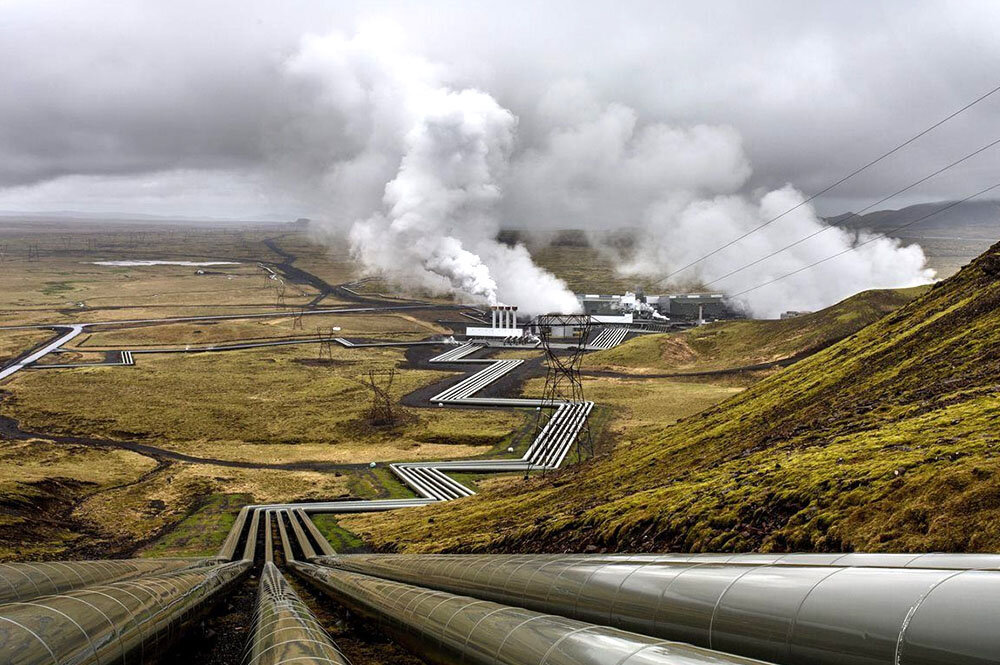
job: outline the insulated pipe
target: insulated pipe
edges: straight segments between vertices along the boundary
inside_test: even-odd
[[[229,561],[234,558],[239,539],[246,522],[247,517],[250,507],[244,506],[239,512],[227,536],[216,557],[219,560]]]
[[[664,641],[615,629],[419,587],[351,572],[296,562],[290,565],[295,572],[356,613],[369,619],[427,662],[436,665],[581,665],[747,665],[761,662],[711,651],[682,643]]]
[[[292,510],[285,513],[288,519],[301,551],[306,560],[310,560],[316,558],[317,554],[311,544],[304,532],[299,522],[296,512]]]
[[[350,665],[348,660],[337,647],[306,605],[290,586],[274,564],[269,562],[264,565],[261,577],[255,619],[254,631],[248,644],[244,661],[248,665],[279,665],[293,661],[298,665]]]
[[[163,653],[183,622],[233,585],[250,567],[250,562],[234,562],[79,589],[62,594],[45,596],[26,602],[17,602],[0,605],[0,649],[6,665],[99,665],[146,662]]]
[[[276,512],[275,517],[277,524],[281,542],[283,555],[286,563],[294,561],[295,559],[282,515],[285,511]]]
[[[996,569],[1000,557],[938,555],[889,557],[877,555],[750,555],[740,556],[580,555],[354,555],[318,558],[315,563],[512,605],[788,665],[980,665],[1000,662],[1000,570]],[[834,560],[826,565],[808,564],[822,558]]]
[[[265,552],[265,563],[274,561],[273,552],[272,511],[269,510],[265,512],[264,540]]]
[[[0,563],[0,603],[28,600],[40,596],[63,592],[96,584],[130,579],[144,575],[154,575],[204,565],[214,561],[201,558],[151,558],[145,559],[70,561],[27,563]]]
[[[256,554],[256,545],[259,528],[260,511],[255,509],[252,512],[252,517],[248,532],[247,538],[242,556],[242,560],[247,561],[254,561]]]
[[[297,509],[295,512],[308,531],[310,532],[320,549],[323,555],[334,555],[336,553],[326,538],[314,523],[303,510]]]

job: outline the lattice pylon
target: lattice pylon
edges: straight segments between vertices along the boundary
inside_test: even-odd
[[[333,358],[334,332],[332,326],[328,329],[318,328],[317,333],[320,339],[319,354],[319,360],[328,359],[332,364]]]
[[[541,406],[536,414],[535,437],[540,434],[555,412],[557,404],[563,402],[585,402],[582,380],[581,364],[591,330],[591,317],[587,315],[544,315],[536,318],[533,325],[536,329],[545,353],[546,377]],[[583,424],[573,444],[578,462],[582,460],[585,453],[592,458],[594,451],[593,442],[588,419]],[[570,328],[577,332],[575,343],[553,347],[552,328]]]
[[[390,392],[395,375],[395,368],[384,370],[371,369],[368,373],[368,383],[372,392],[372,402],[368,414],[369,421],[374,425],[394,425],[396,421],[396,415]]]

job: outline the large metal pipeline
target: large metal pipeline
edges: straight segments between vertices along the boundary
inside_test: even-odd
[[[776,563],[753,554],[747,557],[752,563],[710,556],[671,561],[671,556],[563,555],[340,555],[313,560],[324,565],[493,601],[784,664],[877,665],[981,665],[1000,662],[1000,570],[994,569],[997,557],[942,555],[924,559],[950,568],[924,567],[914,555],[883,560],[886,565],[807,565],[808,555],[791,560],[797,563]],[[849,561],[864,564],[865,555],[853,555]],[[872,555],[867,564],[875,564],[882,555]]]
[[[428,662],[437,665],[522,665],[529,663],[541,665],[745,665],[762,662],[711,651],[685,644],[660,640],[615,629],[466,597],[323,566],[292,562],[293,570],[354,612],[375,622],[385,631]]]
[[[37,562],[25,563],[0,563],[0,604],[15,601],[23,601],[40,596],[64,592],[96,584],[130,579],[144,575],[154,575],[209,564],[215,561],[200,558],[152,558],[146,559]]]
[[[212,599],[232,586],[250,567],[250,562],[234,562],[93,586],[31,600],[0,605],[0,651],[8,665],[48,665],[52,664],[95,665],[141,663],[160,653],[176,635],[177,628]]]
[[[262,572],[257,605],[254,631],[247,648],[248,660],[245,665],[277,665],[294,661],[298,665],[350,665],[348,660],[340,651],[309,609],[290,586],[274,564],[267,561]]]

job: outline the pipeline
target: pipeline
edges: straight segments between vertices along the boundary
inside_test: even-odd
[[[245,665],[276,665],[293,661],[298,665],[350,665],[348,660],[337,647],[309,609],[290,586],[274,564],[266,562],[261,576],[255,620],[255,628],[246,650],[249,660],[244,659]]]
[[[427,662],[437,665],[522,665],[529,663],[544,665],[749,665],[762,665],[760,661],[720,653],[681,643],[666,641],[564,618],[350,572],[293,561],[290,566],[296,573],[354,612],[369,619]]]
[[[226,538],[216,556],[218,560],[229,561],[233,560],[241,534],[246,523],[247,517],[251,507],[245,505],[238,513],[233,525],[228,533]]]
[[[786,665],[980,665],[1000,662],[1000,637],[996,617],[1000,616],[1000,557],[984,555],[854,555],[829,555],[834,563],[817,564],[825,555],[753,555],[738,556],[654,555],[343,555],[315,558],[315,563],[507,604]]]
[[[233,586],[252,565],[248,562],[235,562],[92,586],[55,595],[43,596],[27,602],[14,602],[0,605],[0,651],[7,665],[49,665],[53,663],[80,665],[144,662],[160,654],[177,635],[179,627],[215,598]]]
[[[132,579],[142,575],[154,575],[208,564],[212,561],[200,558],[152,558],[142,559],[37,562],[25,563],[0,563],[0,604],[15,601],[23,601],[45,595],[64,592],[96,584]]]

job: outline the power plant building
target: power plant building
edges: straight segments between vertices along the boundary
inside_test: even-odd
[[[723,294],[673,294],[660,296],[657,304],[657,308],[661,314],[674,318],[693,319],[711,319],[724,318],[728,313]]]

